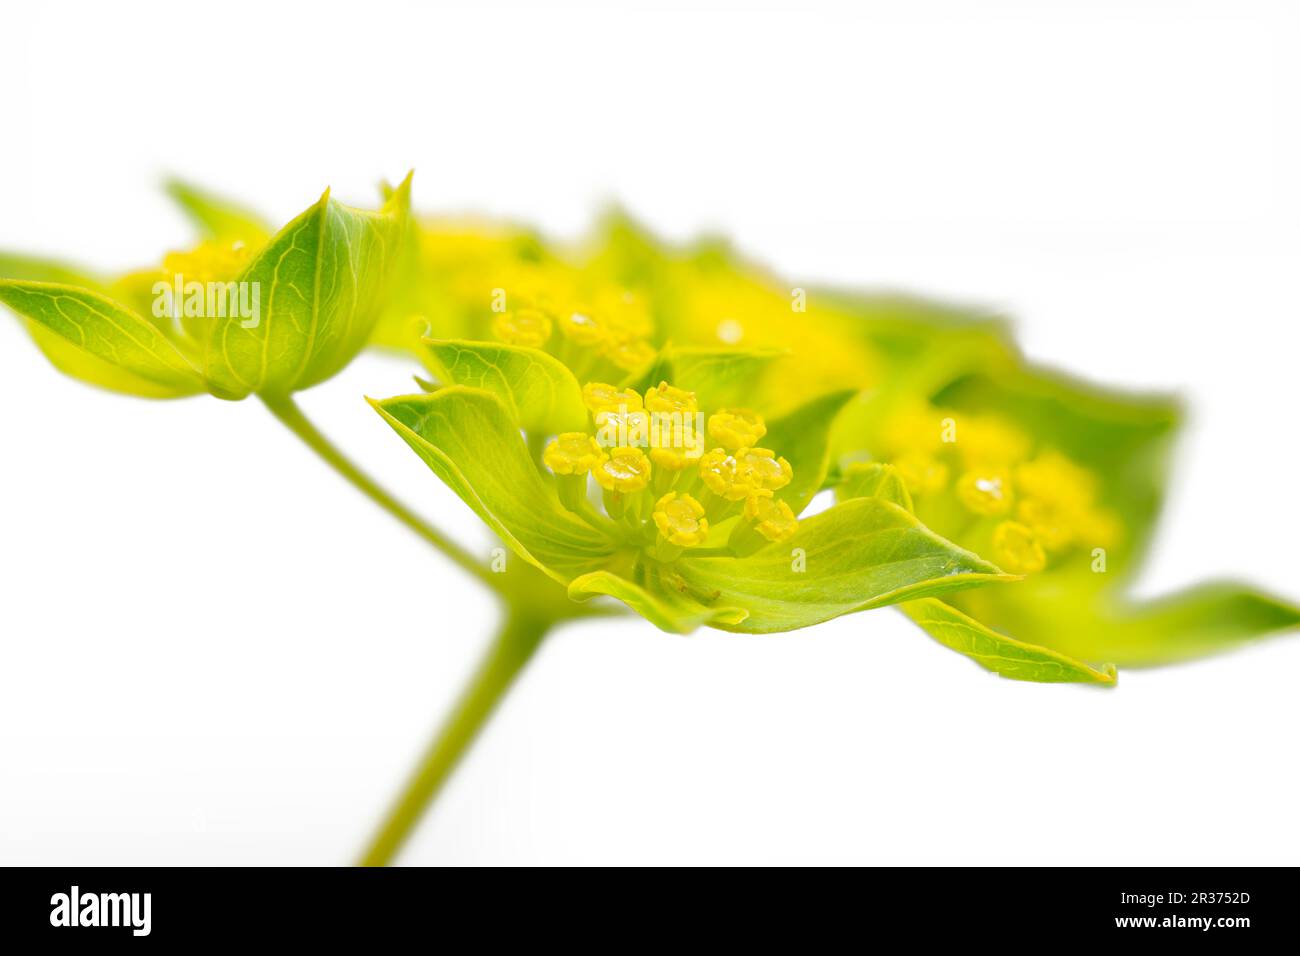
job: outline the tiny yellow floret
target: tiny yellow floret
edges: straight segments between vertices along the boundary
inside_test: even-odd
[[[965,508],[974,514],[986,516],[1001,516],[1009,513],[1012,503],[1012,497],[1009,479],[1004,473],[993,471],[974,471],[964,474],[957,483],[956,490],[958,497]]]
[[[593,468],[592,474],[601,487],[608,491],[627,493],[640,491],[648,485],[651,475],[651,462],[638,447],[617,447],[610,450],[609,457]]]
[[[993,559],[1004,570],[1013,574],[1028,574],[1040,571],[1046,566],[1046,556],[1043,548],[1031,529],[1016,521],[1003,521],[995,528],[992,538]]]
[[[767,430],[763,417],[750,409],[724,409],[715,413],[709,418],[707,427],[708,435],[713,442],[729,450],[751,447],[765,435]]]
[[[703,506],[694,498],[689,495],[679,495],[675,492],[668,492],[657,501],[653,514],[653,519],[660,533],[669,543],[682,547],[689,547],[701,544],[707,539],[709,526]]]
[[[572,309],[566,309],[561,312],[558,321],[559,329],[564,336],[581,346],[594,346],[604,344],[609,338],[609,331],[599,320],[590,308],[583,307]]]
[[[516,310],[499,313],[492,321],[492,333],[496,339],[506,344],[534,348],[542,348],[550,338],[552,329],[552,320],[543,310],[532,308],[521,308]]]
[[[910,494],[917,496],[932,494],[942,490],[947,484],[949,472],[945,463],[925,454],[914,453],[901,456],[892,462],[905,484]]]
[[[790,507],[786,502],[775,499],[771,491],[764,489],[751,494],[746,500],[744,507],[744,516],[764,538],[771,542],[778,542],[788,540],[794,536],[798,528],[798,520]]]
[[[163,270],[174,276],[181,276],[185,282],[207,283],[214,281],[226,281],[234,278],[248,262],[250,250],[243,241],[221,242],[206,240],[189,251],[168,253],[163,259]]]
[[[736,457],[722,448],[716,448],[702,455],[699,462],[699,474],[704,483],[713,493],[730,501],[742,501],[756,488],[752,483],[749,476],[740,474]]]
[[[683,471],[696,465],[701,459],[703,452],[701,448],[670,446],[651,447],[648,454],[652,462],[657,466],[670,471]]]
[[[640,394],[633,389],[620,389],[610,384],[594,382],[583,386],[582,393],[584,402],[593,413],[623,409],[639,411],[642,407],[642,399]]]
[[[618,368],[627,372],[638,372],[646,368],[656,357],[658,353],[654,346],[647,340],[634,338],[622,338],[605,342],[600,353],[608,359]]]
[[[761,448],[740,448],[735,455],[738,476],[753,487],[776,491],[788,485],[793,477],[792,467],[784,457],[778,457],[772,450]]]
[[[650,388],[646,393],[644,405],[649,412],[693,414],[699,411],[698,404],[695,393],[671,386],[666,382],[662,382],[656,387]]]
[[[591,435],[580,432],[561,433],[551,441],[543,452],[543,463],[557,475],[584,475],[605,459],[607,455]]]

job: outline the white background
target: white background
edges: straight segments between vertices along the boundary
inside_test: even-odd
[[[26,3],[5,8],[0,66],[0,247],[64,255],[107,270],[141,265],[189,242],[188,228],[155,188],[168,171],[232,192],[284,221],[332,185],[340,199],[369,203],[375,182],[414,167],[420,207],[511,215],[572,237],[612,198],[672,238],[714,227],[794,279],[915,289],[1012,313],[1030,355],[1110,383],[1181,391],[1193,410],[1157,552],[1140,584],[1147,595],[1226,573],[1295,597],[1297,266],[1300,256],[1298,22],[1282,3],[774,4],[428,8],[371,1],[353,6]],[[253,401],[151,403],[97,392],[59,376],[9,317],[0,322],[0,863],[340,863],[352,858],[486,642],[495,611],[471,583],[319,465]],[[635,621],[577,626],[547,644],[403,857],[409,863],[1298,863],[1295,673],[1300,641],[1285,638],[1195,665],[1123,674],[1115,692],[1002,681],[934,643],[888,610],[789,635],[673,637]],[[334,437],[463,540],[487,548],[476,522],[360,400],[408,390],[408,366],[370,356],[302,399]]]

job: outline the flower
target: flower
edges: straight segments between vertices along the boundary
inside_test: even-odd
[[[610,339],[610,333],[602,324],[598,317],[590,310],[581,306],[564,309],[558,319],[557,325],[564,336],[581,346],[596,346],[605,344]]]
[[[583,401],[593,413],[623,409],[638,410],[642,409],[642,399],[640,394],[632,389],[622,389],[605,383],[594,382],[583,385],[582,392]]]
[[[774,543],[788,540],[794,536],[798,529],[798,520],[787,503],[774,498],[772,490],[762,489],[750,494],[744,503],[743,516],[767,540]]]
[[[779,457],[772,450],[761,448],[741,448],[735,453],[736,471],[739,481],[746,483],[753,488],[774,491],[779,490],[789,484],[793,477],[792,467],[785,458]]]
[[[1028,574],[1040,571],[1046,566],[1046,556],[1042,546],[1031,529],[1015,521],[1004,521],[997,526],[993,533],[992,544],[994,558],[1003,569],[1015,574]]]
[[[666,414],[693,414],[699,411],[698,404],[695,393],[671,386],[666,382],[662,382],[646,392],[644,406],[648,411]]]
[[[548,444],[543,453],[543,461],[556,475],[584,475],[606,460],[608,456],[592,436],[582,432],[562,433]]]
[[[994,414],[973,414],[930,406],[907,405],[881,428],[882,442],[898,454],[892,463],[925,514],[937,509],[936,531],[949,533],[977,548],[993,546],[992,556],[998,561],[999,545],[1006,550],[1005,569],[1028,575],[1042,570],[1079,547],[1106,547],[1121,539],[1121,525],[1113,513],[1099,504],[1100,484],[1095,474],[1054,449],[1036,449],[1032,437],[1014,424]],[[1015,518],[994,530],[955,516],[964,514],[990,518]],[[956,482],[949,487],[948,477],[954,468],[962,469]],[[945,507],[943,502],[953,502],[960,510]]]
[[[650,461],[640,448],[632,447],[614,447],[606,458],[593,467],[592,474],[598,484],[607,491],[623,493],[634,493],[642,490],[649,484],[652,466]]]
[[[701,449],[690,446],[683,447],[675,445],[651,447],[648,454],[652,462],[657,466],[668,471],[684,471],[693,467],[697,467],[703,453]]]
[[[507,344],[538,348],[546,344],[552,333],[553,321],[546,312],[535,308],[521,308],[498,314],[493,321],[492,330],[494,337]]]
[[[968,511],[978,515],[989,516],[1002,516],[1010,511],[1012,502],[1010,482],[1006,475],[993,471],[973,471],[965,474],[958,480],[956,487],[957,496]]]
[[[605,595],[623,602],[665,630],[685,633],[703,624],[754,633],[796,629],[853,611],[1005,577],[997,567],[937,536],[900,507],[871,500],[845,501],[802,523],[798,516],[825,475],[831,420],[852,395],[842,392],[806,403],[766,433],[773,448],[714,449],[696,457],[701,444],[626,444],[603,448],[607,457],[596,457],[601,442],[589,432],[564,431],[534,457],[521,434],[520,420],[541,421],[535,401],[565,414],[617,397],[605,379],[582,386],[564,370],[541,362],[548,368],[544,394],[533,382],[501,376],[376,403],[382,415],[524,560],[564,586],[576,601]],[[641,415],[701,415],[697,391],[666,380],[648,391]],[[487,357],[498,357],[499,346],[482,345],[482,357],[470,361],[473,343],[457,342],[458,368],[481,370]],[[798,435],[788,460],[773,436]],[[736,374],[719,360],[710,360],[710,374]],[[579,471],[586,465],[599,494]],[[539,464],[551,480],[537,481]]]
[[[702,544],[708,536],[709,525],[704,508],[693,496],[670,491],[661,497],[655,505],[653,520],[660,534],[673,545],[690,547]]]
[[[699,462],[699,476],[711,492],[729,501],[742,501],[757,489],[750,480],[750,476],[740,471],[736,457],[722,448],[715,448],[702,456]]]
[[[707,428],[710,439],[725,449],[732,450],[753,446],[767,433],[766,425],[761,415],[749,409],[723,409],[709,416]]]

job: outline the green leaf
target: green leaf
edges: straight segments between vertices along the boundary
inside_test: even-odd
[[[749,614],[744,609],[735,607],[710,607],[662,582],[653,592],[625,578],[607,571],[597,571],[580,576],[570,583],[568,593],[573,600],[584,601],[600,596],[612,597],[624,603],[661,630],[684,634],[706,625],[734,627],[742,623]]]
[[[231,201],[179,179],[171,179],[165,185],[166,192],[177,203],[190,219],[208,238],[230,240],[244,240],[249,246],[261,245],[271,236],[271,229],[259,215]]]
[[[986,669],[1015,680],[1042,682],[1078,682],[1114,685],[1117,678],[1114,664],[1108,664],[1098,669],[1046,647],[1026,643],[999,633],[937,599],[927,598],[900,605],[903,612],[939,643],[968,657]]]
[[[1120,667],[1154,666],[1188,660],[1230,650],[1250,642],[1300,627],[1300,608],[1242,584],[1231,582],[1210,582],[1150,602],[1134,602],[1110,599],[1104,594],[1083,592],[1034,576],[995,602],[973,594],[959,602],[966,612],[1003,631],[1084,659],[1113,661]]]
[[[598,568],[615,551],[613,541],[561,507],[552,482],[542,476],[532,463],[516,422],[498,396],[487,391],[450,385],[432,394],[398,397],[370,403],[423,460],[518,555],[565,585],[580,574]]]
[[[707,413],[724,408],[749,407],[755,384],[771,362],[785,354],[782,350],[753,350],[676,346],[667,346],[648,374],[644,377],[642,390],[664,380],[676,386],[696,393],[701,409]]]
[[[875,462],[858,462],[849,465],[844,473],[843,479],[836,488],[836,499],[841,502],[855,498],[866,497],[881,498],[899,506],[909,512],[913,512],[913,503],[904,481],[895,468],[891,465]]]
[[[1120,606],[1104,617],[1105,623],[1092,637],[1072,642],[1107,652],[1106,656],[1123,666],[1152,666],[1190,659],[1234,648],[1258,639],[1296,629],[1300,624],[1300,608],[1240,584],[1214,581],[1147,604]]]
[[[108,389],[145,397],[164,398],[191,395],[204,391],[204,380],[160,330],[138,315],[99,293],[75,286],[14,280],[0,280],[0,301],[25,319],[33,338],[52,363],[67,374]]]
[[[484,389],[499,396],[515,421],[525,430],[549,433],[585,430],[589,418],[580,386],[566,366],[545,352],[536,349],[500,344],[451,340],[425,340],[430,369],[445,383]]]
[[[769,423],[767,434],[763,440],[763,447],[770,448],[789,461],[793,469],[793,480],[778,494],[797,515],[803,510],[823,484],[829,465],[829,435],[839,412],[856,393],[852,391],[838,391],[815,398],[782,418]]]
[[[725,629],[749,632],[776,632],[810,626],[841,615],[990,582],[1016,580],[989,563],[932,533],[900,507],[878,498],[861,498],[848,501],[801,522],[796,536],[786,543],[771,545],[747,558],[684,557],[677,562],[685,591],[703,603],[721,603],[748,609],[750,617],[736,625],[718,625]]]
[[[253,392],[280,396],[320,383],[343,369],[366,343],[381,313],[408,216],[410,176],[379,212],[357,210],[331,200],[328,194],[289,224],[258,252],[238,281],[255,284],[260,314],[252,319],[238,315],[200,320],[186,327],[203,345],[206,373],[214,393],[225,398],[242,398]]]

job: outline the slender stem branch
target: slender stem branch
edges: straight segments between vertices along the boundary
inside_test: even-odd
[[[396,499],[350,460],[326,438],[302,412],[291,397],[274,397],[262,396],[262,400],[272,414],[328,464],[369,498],[433,546],[465,571],[496,592],[500,593],[500,585],[483,562],[477,561],[460,546]]]
[[[545,619],[518,614],[512,611],[459,701],[429,747],[401,796],[392,808],[360,861],[362,866],[383,866],[392,861],[458,762],[492,714],[495,708],[541,642],[552,623]]]

